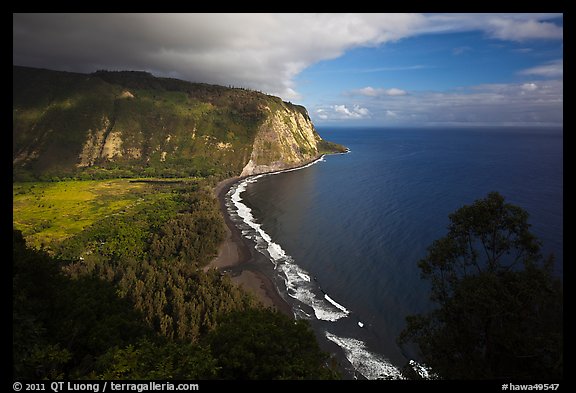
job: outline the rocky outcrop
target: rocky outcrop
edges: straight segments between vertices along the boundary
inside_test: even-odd
[[[257,131],[249,161],[242,170],[241,176],[246,176],[296,167],[316,159],[319,155],[318,144],[321,140],[304,108],[284,103],[273,109],[269,107],[262,108],[268,113],[267,118]]]
[[[87,137],[80,154],[78,158],[80,160],[77,164],[78,167],[85,167],[94,165],[95,161],[102,158],[108,160],[112,160],[116,157],[122,157],[122,141],[121,132],[112,130],[114,126],[114,122],[110,121],[107,117],[103,117],[103,128],[95,132],[89,129]],[[132,154],[138,156],[138,152]]]
[[[243,168],[241,176],[246,176],[296,167],[309,162],[319,157],[318,143],[322,140],[316,131],[305,109],[291,104],[274,102],[274,110],[267,106],[260,107],[262,111],[266,113],[266,119],[258,129],[256,133],[248,163]],[[77,167],[86,167],[94,165],[98,160],[111,161],[126,156],[136,159],[141,158],[141,148],[123,148],[122,132],[114,128],[114,122],[104,116],[102,120],[102,129],[95,131],[89,130],[81,152],[78,159]],[[219,151],[234,151],[231,143],[218,141],[213,137],[206,135],[202,138]],[[161,151],[160,162],[166,162],[168,151]],[[171,134],[164,141],[165,146],[171,141]]]

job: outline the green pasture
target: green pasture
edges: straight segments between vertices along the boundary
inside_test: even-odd
[[[43,244],[47,246],[78,233],[88,226],[109,215],[122,213],[138,204],[142,201],[148,184],[131,182],[127,179],[115,179],[113,180],[98,180],[80,181],[76,180],[59,182],[35,182],[13,183],[13,221],[15,228],[21,230],[30,244],[39,247]]]

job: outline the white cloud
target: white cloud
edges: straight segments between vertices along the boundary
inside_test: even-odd
[[[550,78],[554,78],[563,77],[563,59],[559,59],[548,63],[520,71],[519,74],[524,75],[532,75]]]
[[[525,91],[533,91],[537,89],[539,87],[534,83],[526,83],[522,85],[521,86],[520,88]]]
[[[490,37],[502,40],[519,41],[519,42],[531,40],[548,39],[563,39],[563,28],[545,20],[562,16],[562,14],[544,14],[528,13],[500,14],[472,13],[464,14],[452,13],[450,14],[431,14],[427,15],[427,23],[422,27],[421,33],[444,33],[462,31],[480,30],[486,33]]]
[[[13,14],[13,58],[15,64],[88,72],[101,68],[147,70],[159,75],[176,77],[188,80],[248,87],[279,95],[286,99],[298,97],[293,78],[311,64],[341,56],[346,50],[360,46],[373,46],[405,37],[425,22],[425,16],[418,14],[105,14]]]
[[[360,95],[369,97],[386,96],[400,96],[408,94],[405,90],[394,88],[387,89],[383,88],[375,88],[368,86],[363,88],[351,91],[352,95]]]
[[[541,22],[534,20],[529,20],[521,21],[510,19],[495,17],[490,20],[488,32],[494,37],[502,40],[523,41],[534,39],[563,39],[563,28],[549,22]]]
[[[488,84],[465,87],[452,91],[438,91],[414,92],[400,99],[387,96],[364,96],[363,101],[354,103],[358,107],[365,108],[370,115],[371,124],[464,124],[523,125],[532,124],[563,125],[563,80],[544,80],[543,81],[507,84]],[[313,120],[319,123],[347,119],[352,116],[337,116],[330,105],[325,105],[322,117],[313,116]],[[340,109],[348,108],[347,104],[338,104]]]
[[[391,96],[399,96],[406,95],[407,93],[407,92],[401,89],[393,88],[386,90],[386,95]]]
[[[367,96],[376,96],[380,93],[377,91],[382,89],[375,89],[372,87],[368,86],[357,90],[356,92],[359,94]]]
[[[335,104],[323,108],[319,108],[314,111],[315,117],[321,120],[354,120],[365,119],[370,118],[371,114],[369,110],[366,108],[356,104],[350,107],[344,104]]]
[[[336,113],[339,113],[348,117],[353,115],[351,113],[345,105],[334,105],[333,108]]]
[[[356,113],[362,117],[369,117],[370,113],[368,109],[366,108],[361,107],[357,105],[355,105],[354,108],[354,113]]]
[[[325,110],[320,108],[315,111],[317,117],[322,120],[327,120],[329,116],[328,115]]]
[[[124,69],[147,70],[157,75],[181,78],[186,80],[249,87],[289,99],[300,98],[293,78],[312,64],[338,57],[352,48],[378,45],[412,36],[435,33],[480,30],[492,37],[504,40],[562,39],[562,28],[545,20],[563,15],[561,14],[260,14],[13,14],[13,60],[14,64],[84,72],[91,72],[97,69]],[[365,72],[376,72],[387,68],[377,68]]]

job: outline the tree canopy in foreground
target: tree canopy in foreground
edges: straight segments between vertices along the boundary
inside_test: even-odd
[[[217,379],[314,379],[337,378],[338,374],[328,366],[328,355],[321,351],[313,333],[306,321],[295,321],[290,317],[234,297],[229,278],[212,271],[205,273],[200,269],[186,276],[185,286],[176,286],[186,270],[174,257],[150,267],[147,274],[164,285],[140,286],[141,296],[120,296],[122,287],[99,276],[97,268],[90,272],[64,259],[51,256],[45,251],[28,247],[20,231],[13,230],[12,292],[13,296],[13,379],[112,379],[116,380]],[[183,300],[177,295],[163,303],[162,314],[151,312],[145,307],[139,309],[135,303],[152,299],[152,306],[161,295],[177,293],[186,290]],[[157,322],[177,320],[175,333]],[[118,263],[114,268],[117,274],[125,274],[125,267]],[[182,307],[184,311],[166,312],[167,306]],[[181,315],[189,317],[183,321]]]
[[[407,317],[407,326],[400,335],[399,342],[403,344],[410,342],[417,344],[423,361],[439,378],[454,379],[537,379],[562,377],[563,357],[563,288],[560,280],[553,276],[553,257],[543,258],[539,241],[529,230],[528,213],[520,207],[506,203],[500,194],[492,192],[485,198],[463,207],[450,215],[447,235],[435,241],[428,250],[427,256],[418,263],[423,277],[431,281],[431,299],[439,307],[427,314]]]

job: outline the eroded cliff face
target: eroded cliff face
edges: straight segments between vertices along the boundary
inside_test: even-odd
[[[242,170],[241,176],[246,176],[296,167],[307,163],[319,157],[318,144],[321,140],[314,127],[305,109],[284,103],[279,106],[276,102],[274,110],[265,105],[261,109],[266,115],[266,119],[258,129],[253,143],[249,160]],[[78,159],[77,167],[85,167],[94,165],[98,160],[114,161],[127,156],[134,159],[140,158],[142,147],[127,148],[123,145],[122,132],[114,128],[114,124],[105,116],[102,121],[102,128],[95,132],[89,130],[88,135]],[[232,144],[227,142],[213,142],[212,150],[218,151],[233,150]],[[160,161],[165,162],[169,152],[162,151]],[[171,139],[169,134],[164,144],[168,145]],[[206,141],[210,142],[211,138],[203,137]],[[172,154],[178,150],[176,145],[173,150]]]
[[[318,158],[321,153],[339,149],[322,140],[316,132],[305,108],[256,91],[180,81],[132,71],[80,74],[14,66],[13,71],[14,86],[13,119],[13,164],[18,178],[54,178],[64,176],[79,176],[83,178],[99,178],[109,176],[162,176],[166,177],[211,176],[222,178],[241,175],[245,176],[296,167]]]
[[[240,176],[246,176],[296,167],[309,162],[319,157],[318,144],[321,140],[304,108],[291,106],[283,104],[278,108],[272,109],[268,107],[263,108],[268,114],[267,118],[257,131],[249,161],[243,169]]]

